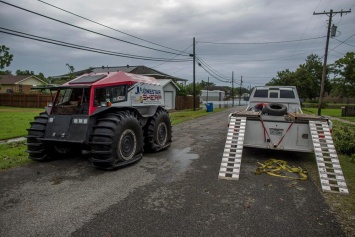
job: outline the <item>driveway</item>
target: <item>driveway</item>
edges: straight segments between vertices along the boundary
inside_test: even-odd
[[[0,236],[345,236],[339,224],[325,203],[319,189],[315,184],[319,179],[314,174],[306,181],[298,181],[264,175],[254,175],[258,160],[262,162],[270,158],[283,159],[294,165],[316,167],[313,156],[309,155],[284,152],[264,152],[266,150],[244,149],[240,177],[239,181],[220,180],[218,176],[227,130],[227,117],[228,113],[239,108],[235,108],[173,126],[173,143],[170,149],[157,153],[145,154],[142,160],[136,164],[113,172],[102,171],[92,168],[85,157],[66,158],[48,163],[33,163],[27,166],[6,171],[0,173]]]

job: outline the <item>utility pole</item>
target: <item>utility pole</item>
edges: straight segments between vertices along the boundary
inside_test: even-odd
[[[318,110],[318,116],[322,115],[321,114],[321,109],[323,101],[324,87],[325,80],[326,76],[326,70],[327,62],[328,50],[330,33],[331,23],[333,15],[340,13],[342,17],[343,12],[344,13],[349,13],[351,12],[351,8],[349,11],[345,11],[341,10],[342,11],[334,12],[331,8],[330,12],[316,13],[314,11],[313,15],[318,15],[325,14],[329,16],[328,28],[327,33],[327,37],[325,51],[323,67],[322,78],[321,83],[321,87],[319,99]]]
[[[193,111],[196,111],[196,93],[195,76],[195,62],[196,58],[195,53],[195,37],[193,37]]]
[[[232,70],[232,107],[234,107],[234,73]]]
[[[207,99],[206,103],[208,103],[208,98],[209,84],[209,77],[208,77],[207,90]]]
[[[241,89],[243,81],[242,80],[242,75],[241,78],[240,86],[239,95],[239,107],[241,104]]]

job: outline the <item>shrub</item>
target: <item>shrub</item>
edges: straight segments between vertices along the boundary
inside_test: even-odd
[[[335,127],[334,127],[332,135],[334,142],[335,145],[338,152],[343,154],[350,155],[350,156],[354,154],[355,154],[355,139],[354,141],[355,133],[355,126],[350,124],[348,124],[334,123]]]

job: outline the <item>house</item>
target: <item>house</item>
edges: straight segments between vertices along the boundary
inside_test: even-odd
[[[141,75],[153,77],[158,80],[163,87],[164,93],[165,104],[167,109],[175,109],[175,104],[176,92],[179,88],[176,83],[185,84],[188,80],[172,76],[154,69],[144,66],[132,66],[126,65],[128,66],[103,67],[105,66],[99,67],[92,67],[79,71],[74,72],[70,74],[66,74],[58,76],[51,77],[51,82],[55,82],[55,80],[65,79],[69,79],[71,77],[76,77],[82,75],[86,73],[91,73],[114,72],[121,71],[129,73],[139,74]]]
[[[225,98],[225,91],[219,90],[201,90],[201,94],[200,99],[204,101],[223,101]]]
[[[169,110],[174,109],[175,109],[175,102],[177,91],[179,88],[173,80],[169,79],[161,79],[157,81],[159,81],[163,88],[164,94],[164,100],[165,108]]]
[[[0,75],[0,84],[1,86],[0,93],[26,93],[30,92],[32,87],[39,86],[43,86],[47,84],[47,83],[33,75],[20,75],[16,76],[12,75]]]
[[[108,67],[110,66],[104,67],[106,66],[98,67],[90,67],[90,68],[74,72],[70,74],[70,73],[62,75],[50,77],[51,80],[53,81],[61,79],[69,79],[71,75],[72,76],[76,77],[86,73],[92,73],[113,72],[121,71],[125,72],[137,74],[154,77],[156,79],[171,79],[175,82],[176,82],[187,85],[185,84],[188,80],[176,77],[145,66],[132,66],[126,65],[128,66],[120,66]]]

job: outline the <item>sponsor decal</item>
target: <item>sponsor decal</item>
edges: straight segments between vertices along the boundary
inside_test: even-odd
[[[132,100],[132,104],[138,105],[141,104],[160,104],[164,102],[162,102],[163,96],[162,98],[162,93],[161,89],[156,89],[156,87],[151,85],[137,85],[132,94],[131,98]]]
[[[161,90],[152,89],[148,88],[140,87],[142,86],[137,86],[136,88],[135,95],[139,95],[139,101],[140,103],[144,103],[145,101],[149,101],[149,102],[153,101],[157,101],[161,99],[162,99]]]

